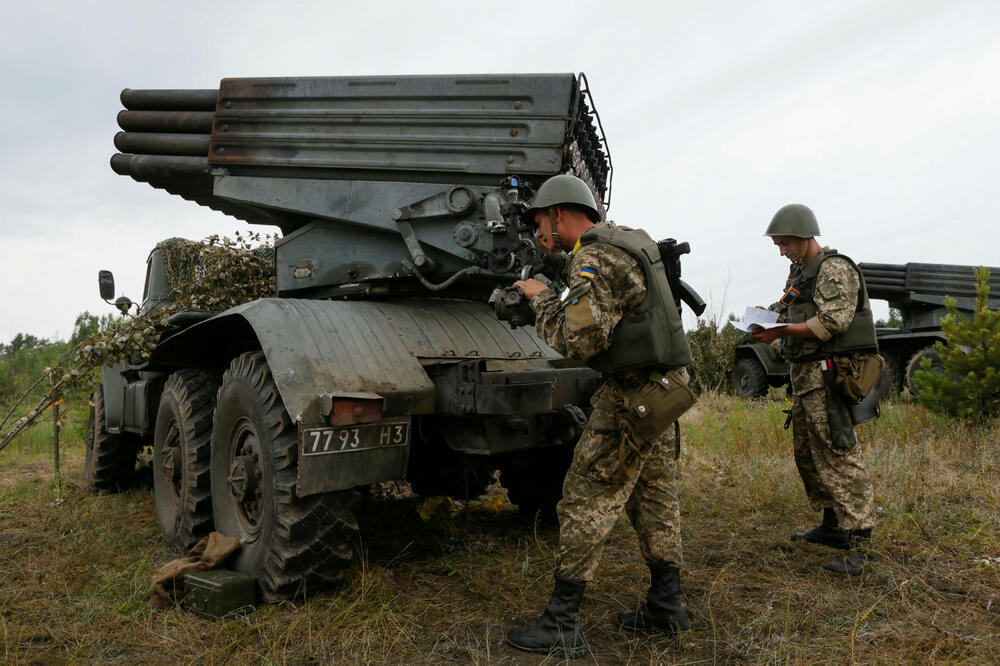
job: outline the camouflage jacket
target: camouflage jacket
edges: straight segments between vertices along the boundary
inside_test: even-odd
[[[847,260],[834,256],[823,263],[816,277],[813,298],[819,313],[805,322],[810,331],[821,341],[825,341],[836,335],[843,333],[850,327],[858,304],[860,281],[858,274]],[[793,394],[798,396],[823,387],[822,372],[817,361],[792,363],[790,374]],[[786,289],[794,280],[797,271],[803,267],[799,265],[792,272],[786,285]]]
[[[549,346],[567,358],[583,360],[610,348],[614,328],[622,318],[642,302],[646,294],[645,276],[639,263],[624,250],[605,244],[591,244],[583,247],[575,252],[569,265],[567,287],[560,294],[548,288],[537,295],[529,302],[536,315],[536,330]],[[590,317],[567,317],[565,306],[570,302],[575,291],[584,291],[589,282]]]

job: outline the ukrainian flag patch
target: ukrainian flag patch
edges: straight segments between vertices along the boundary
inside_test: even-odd
[[[579,272],[580,277],[589,279],[593,279],[596,275],[596,269],[588,267],[582,267]]]

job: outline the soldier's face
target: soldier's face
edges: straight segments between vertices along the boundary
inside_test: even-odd
[[[773,241],[774,245],[778,247],[781,256],[786,258],[793,263],[801,261],[808,245],[808,239],[805,239],[792,236],[774,236]]]

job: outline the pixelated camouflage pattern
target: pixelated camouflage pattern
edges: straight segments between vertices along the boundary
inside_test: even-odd
[[[820,375],[821,387],[797,397],[792,409],[793,447],[796,465],[803,482],[807,497],[813,509],[818,511],[828,507],[833,508],[842,529],[864,529],[873,527],[875,520],[874,488],[852,426],[848,423],[830,424],[830,407],[827,403],[829,389],[822,387],[823,380],[818,361],[811,363]],[[829,399],[840,400],[836,395]],[[841,403],[834,408],[843,408]]]
[[[655,441],[640,443],[636,461],[624,468],[619,462],[621,422],[615,410],[615,394],[610,384],[605,381],[591,400],[594,410],[575,449],[573,459],[563,484],[563,498],[557,506],[560,530],[556,569],[561,576],[575,580],[592,580],[605,540],[624,510],[638,536],[641,553],[647,563],[680,566],[682,559],[679,504],[676,486],[677,463],[675,459],[676,441],[673,427]],[[649,371],[634,371],[619,381],[647,381]]]
[[[564,296],[551,289],[540,292],[529,302],[536,314],[536,329],[548,345],[567,358],[586,359],[610,347],[613,330],[625,313],[639,305],[645,297],[646,289],[645,278],[640,264],[623,250],[606,244],[592,244],[582,248],[573,257],[568,270],[568,290]],[[594,277],[585,277],[580,272],[585,268],[594,270]]]
[[[813,291],[813,299],[818,309],[817,317],[824,328],[832,335],[843,333],[850,327],[857,307],[860,282],[858,274],[848,261],[841,257],[833,257],[822,263],[817,275]],[[799,396],[822,387],[823,383],[822,375],[816,362],[792,362],[790,376],[794,395]],[[786,285],[786,290],[795,280],[797,273],[794,269]]]
[[[650,368],[616,373],[612,382],[606,380],[591,399],[594,410],[575,449],[573,460],[563,484],[563,498],[556,508],[561,529],[556,572],[571,580],[591,580],[606,538],[623,512],[627,514],[639,538],[641,553],[649,564],[681,564],[680,514],[676,485],[675,435],[673,427],[652,442],[641,441],[629,448],[627,465],[622,464],[623,423],[616,410],[616,387],[627,390],[649,380]],[[587,245],[575,253],[566,273],[568,287],[564,297],[549,289],[540,293],[530,302],[537,315],[536,329],[549,345],[568,358],[586,359],[609,348],[616,324],[645,299],[646,287],[642,266],[625,251],[606,244]],[[580,274],[583,268],[593,269],[592,279]]]

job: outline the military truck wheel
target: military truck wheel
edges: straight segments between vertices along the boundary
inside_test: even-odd
[[[876,389],[881,400],[898,394],[901,389],[901,363],[899,358],[891,354],[883,353],[885,364],[883,371],[876,384]]]
[[[134,439],[125,434],[116,434],[107,432],[105,424],[104,397],[103,385],[98,387],[93,394],[89,411],[85,450],[84,484],[90,492],[106,491],[115,492],[130,487],[135,481],[135,470],[139,447]]]
[[[341,581],[353,557],[352,543],[358,531],[356,518],[357,492],[345,491],[299,497],[296,493],[298,446],[297,428],[288,417],[264,355],[260,352],[240,354],[225,373],[218,394],[211,440],[211,473],[212,505],[216,530],[239,540],[242,546],[235,556],[235,569],[256,577],[261,596],[268,601],[301,597]]]
[[[906,385],[909,390],[912,397],[916,398],[919,392],[914,383],[914,378],[917,371],[920,370],[923,359],[927,358],[931,360],[931,372],[944,372],[944,366],[939,354],[931,347],[929,346],[919,350],[911,356],[906,368]]]
[[[766,370],[756,358],[747,357],[738,359],[731,374],[731,385],[734,395],[745,398],[757,398],[766,396],[769,386]]]
[[[181,549],[190,548],[197,540],[211,531],[213,525],[210,477],[210,460],[212,421],[217,391],[220,381],[218,375],[198,370],[184,370],[171,374],[164,387],[156,419],[153,444],[153,482],[157,518],[164,537],[171,546]]]
[[[500,462],[501,483],[507,490],[510,501],[517,506],[519,512],[526,517],[533,519],[537,516],[543,523],[552,525],[557,524],[556,504],[562,499],[562,487],[565,476],[572,460],[573,448],[565,445],[532,450],[528,452],[505,456]]]

